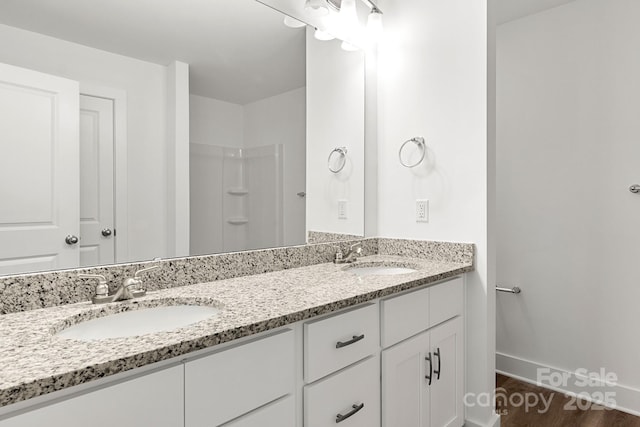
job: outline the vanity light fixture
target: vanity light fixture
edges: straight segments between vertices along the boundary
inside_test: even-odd
[[[360,48],[346,41],[343,41],[341,45],[341,48],[346,51],[352,52],[360,50]]]
[[[290,16],[286,15],[284,19],[284,23],[287,27],[292,28],[300,28],[306,26],[306,23],[305,23],[294,18]]]
[[[310,16],[316,16],[314,17],[329,15],[329,3],[325,0],[306,0],[304,8],[306,13]]]
[[[315,29],[314,37],[319,40],[326,41],[335,39],[334,31],[341,37],[350,40],[360,40],[355,44],[351,41],[344,41],[341,46],[344,51],[356,51],[360,49],[360,44],[364,44],[362,38],[362,33],[356,7],[356,0],[305,0],[304,13],[312,17],[321,17],[327,24],[329,31],[325,30]],[[370,10],[367,20],[366,37],[371,44],[377,43],[380,39],[382,32],[382,11],[370,0],[362,0]],[[287,15],[284,19],[285,25],[291,28],[304,28],[305,23]]]
[[[320,30],[316,28],[314,33],[314,37],[318,40],[325,41],[329,41],[335,39],[335,37],[331,34],[325,31]]]
[[[382,12],[378,8],[374,6],[368,16],[367,23],[367,30],[368,36],[371,42],[376,43],[380,40],[383,32],[382,17]]]

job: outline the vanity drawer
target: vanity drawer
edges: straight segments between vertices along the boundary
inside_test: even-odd
[[[438,285],[429,288],[430,292],[429,319],[429,327],[432,327],[456,316],[462,314],[464,301],[463,286],[463,278],[459,277]]]
[[[429,288],[424,288],[419,290],[410,292],[402,295],[381,301],[381,317],[382,327],[381,339],[382,347],[386,348],[429,328],[429,305],[430,297]]]
[[[358,308],[315,321],[311,321],[304,324],[304,375],[306,383],[310,383],[329,374],[356,362],[376,352],[379,347],[379,318],[376,304],[369,304],[361,308]]]
[[[290,393],[294,392],[294,371],[295,361],[294,332],[290,329],[277,334],[248,343],[244,343],[229,349],[185,363],[185,426],[190,427],[206,427],[220,425]]]
[[[326,427],[338,425],[348,427],[371,427],[380,425],[380,366],[379,357],[377,354],[355,365],[326,378],[314,384],[305,386],[304,391],[304,427]],[[347,416],[349,413],[353,414],[339,423],[337,415]]]

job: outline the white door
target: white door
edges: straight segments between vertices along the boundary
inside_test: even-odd
[[[11,274],[32,271],[76,267],[79,259],[79,250],[72,237],[66,244],[65,236],[79,236],[78,133],[79,86],[78,82],[0,63],[0,274]]]
[[[463,329],[462,318],[457,317],[436,327],[431,330],[430,345],[434,368],[434,375],[430,391],[430,413],[431,427],[460,427],[464,424],[463,403],[463,341],[462,337]]]
[[[114,100],[84,95],[80,95],[80,238],[80,266],[88,266],[114,263],[114,241],[115,237],[114,218]]]
[[[430,390],[429,381],[426,377],[434,368],[426,358],[429,354],[429,332],[424,332],[382,352],[382,427],[429,427],[429,398]]]

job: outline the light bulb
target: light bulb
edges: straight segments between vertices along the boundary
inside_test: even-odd
[[[329,9],[326,0],[305,0],[305,12],[310,16],[318,17],[319,16],[323,16],[329,14]]]
[[[358,29],[359,24],[356,7],[356,0],[342,0],[341,7],[339,14],[339,19],[342,30],[346,34],[350,34]]]
[[[346,41],[343,41],[341,45],[341,47],[343,50],[351,52],[358,51],[359,49],[358,47]]]
[[[300,28],[306,26],[306,24],[294,18],[287,15],[284,18],[284,23],[287,27],[294,28]]]
[[[318,29],[316,28],[315,32],[314,33],[314,37],[318,40],[326,41],[333,40],[335,37],[329,33]]]
[[[369,39],[374,43],[379,41],[383,33],[382,14],[377,8],[373,8],[370,13],[368,17],[367,24],[367,31]]]

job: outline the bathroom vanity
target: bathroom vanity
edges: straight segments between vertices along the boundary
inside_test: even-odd
[[[0,386],[0,427],[43,425],[142,426],[326,426],[461,426],[463,422],[464,273],[473,270],[472,262],[450,262],[386,255],[364,256],[353,265],[325,263],[150,292],[145,298],[99,306],[85,302],[3,315],[0,329],[3,376]],[[160,305],[211,305],[219,310],[215,316],[182,328],[139,336],[91,340],[68,339],[56,334],[76,323],[122,311],[133,311]],[[357,266],[378,269],[376,274],[357,274]],[[402,274],[384,274],[385,268],[402,270]]]

